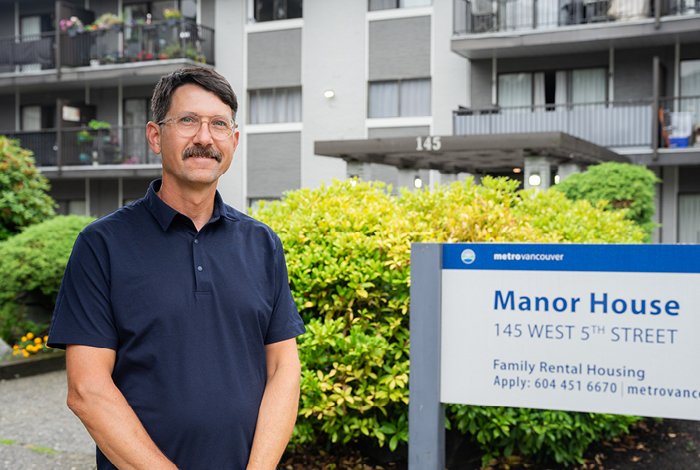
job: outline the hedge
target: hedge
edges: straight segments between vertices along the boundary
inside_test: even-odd
[[[554,188],[565,193],[568,199],[575,200],[586,199],[593,204],[604,203],[607,210],[623,210],[626,218],[633,221],[641,227],[646,233],[645,241],[651,241],[651,234],[654,228],[659,226],[652,221],[655,210],[655,184],[662,182],[652,171],[643,166],[613,162],[608,162],[598,165],[589,166],[585,173],[575,173],[571,175]]]
[[[571,201],[558,191],[518,191],[516,181],[486,177],[479,186],[471,180],[411,193],[406,191],[396,198],[383,183],[338,182],[316,189],[303,189],[288,193],[282,201],[262,206],[254,216],[272,227],[281,237],[287,257],[290,284],[299,310],[308,328],[298,341],[303,371],[299,417],[290,446],[294,449],[365,439],[394,449],[408,439],[408,419],[410,244],[414,242],[526,242],[639,243],[646,237],[644,231],[625,219],[623,213],[602,210],[604,203],[594,208],[587,200]],[[515,452],[539,459],[553,459],[562,463],[581,462],[581,454],[590,441],[623,432],[634,419],[629,417],[515,409],[450,406],[447,423],[474,435],[484,451],[484,459]]]
[[[42,334],[48,327],[49,318],[44,322],[33,321],[27,318],[25,305],[22,299],[31,296],[35,302],[44,305],[47,310],[52,311],[69,256],[79,232],[93,219],[76,216],[58,216],[44,222],[30,226],[7,240],[0,242],[0,337],[10,344],[15,344],[24,333]]]

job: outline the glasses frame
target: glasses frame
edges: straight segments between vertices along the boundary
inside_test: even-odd
[[[183,112],[173,117],[165,118],[157,123],[160,127],[169,122],[173,122],[176,132],[182,136],[188,138],[192,138],[198,134],[204,122],[203,118],[208,118],[207,123],[209,132],[213,139],[218,140],[225,140],[232,136],[238,126],[233,118],[221,115],[207,116],[201,116],[195,113],[189,112]],[[231,133],[227,136],[222,138],[216,137],[209,126],[214,118],[219,118],[228,119],[232,125]],[[190,135],[183,134],[178,127],[176,122],[178,118],[183,116],[191,116],[199,119],[199,126],[194,134]]]

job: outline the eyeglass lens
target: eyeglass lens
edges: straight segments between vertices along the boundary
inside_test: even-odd
[[[197,134],[201,128],[202,120],[198,115],[192,114],[182,114],[175,117],[174,121],[176,128],[180,134],[187,137],[191,137]],[[227,138],[232,134],[234,128],[234,124],[232,120],[224,116],[213,116],[208,121],[209,131],[214,138],[222,139]]]

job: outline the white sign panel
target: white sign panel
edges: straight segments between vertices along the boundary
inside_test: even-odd
[[[700,245],[555,245],[517,244],[454,244],[443,246],[441,358],[441,402],[493,406],[508,406],[638,415],[700,420]]]
[[[75,107],[64,105],[62,108],[62,117],[64,121],[76,122],[80,122],[80,109]]]

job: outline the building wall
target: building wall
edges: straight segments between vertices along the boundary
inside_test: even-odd
[[[105,216],[118,208],[119,194],[119,178],[91,178],[87,183],[90,196],[90,215],[97,217]],[[70,179],[56,179],[51,182],[51,189],[48,193],[65,211],[69,201],[86,201],[86,178],[72,178]],[[122,178],[122,202],[125,204],[145,196],[146,192],[151,181],[149,178]]]
[[[301,77],[302,33],[301,29],[262,32],[248,35],[248,90],[255,89],[298,86],[302,84]]]
[[[201,17],[199,20],[201,24],[210,27],[215,27],[216,17],[215,18],[216,10],[216,4],[215,0],[199,0],[201,3]]]
[[[248,163],[247,167],[248,199],[269,199],[281,197],[285,191],[301,187],[301,135],[298,131],[288,133],[276,133],[254,134],[248,136]]]
[[[96,106],[97,110],[96,120],[108,122],[113,125],[118,125],[118,91],[116,87],[111,88],[99,88],[90,90],[90,101],[92,105]]]
[[[469,62],[446,47],[450,43],[453,25],[453,13],[452,2],[444,1],[434,1],[431,30],[432,64],[431,76],[432,92],[432,134],[437,135],[453,135],[453,127],[452,112],[460,106],[470,106],[471,102],[468,91],[470,87],[469,74]]]
[[[247,111],[245,59],[246,55],[246,32],[245,28],[246,4],[245,0],[215,0],[215,35],[216,47],[215,52],[216,70],[227,78],[238,97],[239,107],[237,120],[241,137],[230,168],[219,180],[218,188],[225,202],[241,210],[245,210],[246,206],[246,141],[244,133]]]
[[[330,183],[333,178],[346,179],[346,164],[341,159],[314,155],[314,141],[321,140],[360,139],[365,137],[365,120],[367,113],[366,38],[366,16],[367,2],[340,0],[306,0],[304,4],[304,25],[302,33],[303,52],[302,57],[302,109],[303,117],[301,186],[315,188],[324,182]],[[335,96],[329,99],[324,97],[324,90],[334,90]]]
[[[492,106],[492,89],[491,85],[492,75],[492,61],[488,59],[486,60],[477,60],[471,61],[470,78],[471,90],[471,108],[477,109]]]
[[[3,31],[2,36],[10,36],[15,34],[15,25],[14,16],[15,14],[14,3],[2,3],[0,6],[0,31]]]
[[[673,96],[673,75],[675,57],[674,46],[660,48],[654,48],[615,50],[615,100],[625,100],[648,99],[653,96],[653,56],[659,56],[661,65],[661,96]]]
[[[406,18],[369,22],[369,81],[409,78],[416,78],[429,77],[431,73],[431,16]]]
[[[122,14],[118,10],[118,0],[105,0],[95,1],[93,0],[90,4],[90,9],[95,12],[95,19],[105,13],[111,13],[119,16]]]
[[[397,137],[403,137],[426,136],[430,135],[430,126],[409,126],[407,127],[402,127],[372,128],[368,129],[368,138]]]
[[[15,95],[0,95],[0,130],[15,130]]]
[[[20,8],[20,16],[28,16],[32,15],[39,14],[51,13],[55,11],[55,5],[54,1],[50,0],[33,0],[31,1],[23,1],[19,2]],[[14,16],[14,7],[12,13],[12,19]]]

